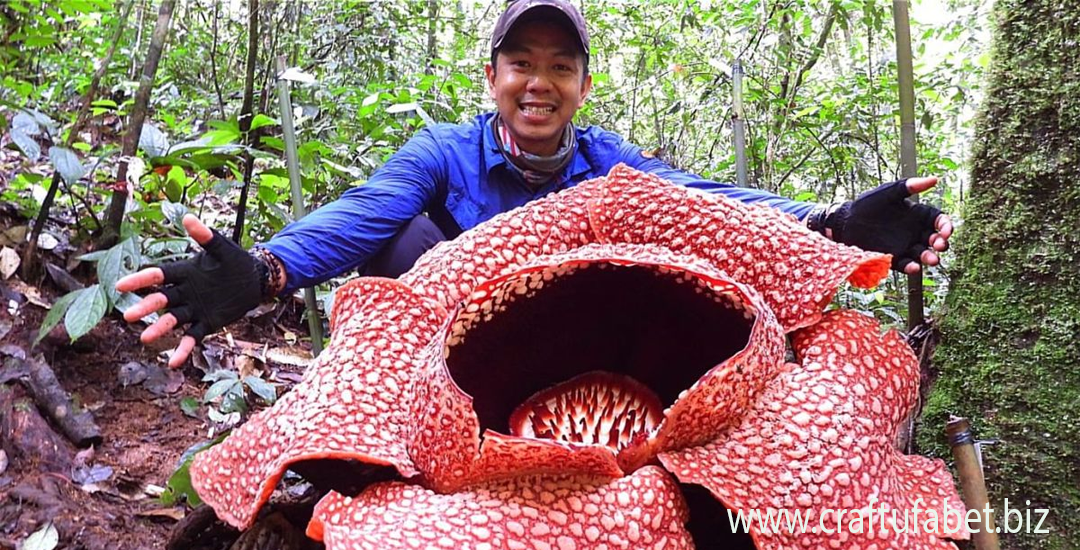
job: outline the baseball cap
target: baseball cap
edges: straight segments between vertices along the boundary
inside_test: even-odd
[[[574,30],[587,60],[589,56],[589,38],[584,19],[576,7],[570,2],[566,0],[512,0],[496,23],[492,37],[492,57],[494,61],[496,51],[502,46],[504,40],[518,21],[527,13],[534,15],[538,14],[538,9],[543,8],[556,18],[562,18],[569,28]]]

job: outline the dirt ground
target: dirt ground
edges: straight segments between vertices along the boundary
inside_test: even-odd
[[[59,534],[58,548],[87,549],[164,549],[171,529],[188,510],[185,506],[164,507],[156,497],[178,465],[182,453],[193,445],[209,439],[211,425],[206,419],[206,405],[201,405],[193,417],[184,413],[179,403],[185,398],[200,399],[208,386],[190,360],[181,371],[165,371],[162,350],[149,349],[138,341],[139,326],[128,326],[114,312],[90,333],[71,345],[61,329],[56,329],[32,351],[52,367],[61,386],[72,395],[75,402],[91,412],[101,432],[102,442],[90,452],[76,448],[55,430],[37,452],[21,450],[10,428],[0,432],[8,464],[0,456],[0,549],[14,549],[31,534],[51,521]],[[38,289],[13,279],[0,280],[3,303],[0,312],[0,362],[27,352],[46,312],[27,297]],[[287,315],[265,315],[263,319],[242,321],[231,328],[239,341],[277,342],[299,320],[292,311]],[[156,384],[123,384],[120,367],[134,361],[165,377]],[[299,369],[294,366],[258,364],[280,391],[298,378]],[[0,385],[0,406],[5,396],[18,402],[28,393],[16,379]],[[102,467],[112,468],[106,480],[86,482],[85,471],[106,472]],[[50,304],[59,293],[42,285],[40,300]],[[238,343],[218,336],[209,344],[223,350]],[[12,410],[25,412],[27,400]],[[35,430],[24,426],[21,434]]]

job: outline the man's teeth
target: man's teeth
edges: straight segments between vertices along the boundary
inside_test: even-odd
[[[554,107],[542,107],[522,106],[522,111],[527,114],[532,115],[543,115],[550,114],[554,111]]]

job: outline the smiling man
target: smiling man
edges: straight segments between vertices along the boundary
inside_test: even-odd
[[[520,0],[510,3],[497,22],[492,39],[491,63],[485,67],[486,80],[498,112],[481,115],[464,124],[436,124],[420,131],[363,185],[298,221],[249,254],[190,215],[183,222],[189,232],[207,250],[191,259],[144,270],[118,281],[117,289],[128,292],[164,283],[165,290],[151,294],[124,314],[130,322],[167,306],[169,312],[142,333],[143,342],[153,341],[179,325],[191,324],[169,363],[173,368],[182,364],[198,340],[236,319],[263,300],[358,269],[364,274],[395,277],[408,270],[424,251],[491,218],[544,196],[606,174],[620,162],[679,184],[747,202],[760,202],[791,214],[836,241],[894,255],[893,268],[915,274],[922,264],[938,264],[936,252],[947,249],[952,223],[935,208],[906,201],[907,197],[935,186],[937,178],[916,178],[882,185],[852,201],[831,206],[797,202],[762,191],[715,182],[673,168],[615,134],[597,127],[578,128],[571,121],[593,86],[589,70],[589,36],[581,13],[567,0]]]

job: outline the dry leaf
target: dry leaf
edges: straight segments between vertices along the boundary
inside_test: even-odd
[[[18,268],[21,260],[14,249],[4,246],[0,251],[0,275],[3,279],[7,279],[13,275]]]
[[[178,521],[184,518],[185,513],[182,509],[174,508],[164,508],[162,509],[156,509],[137,512],[136,515],[143,517],[162,517]]]

